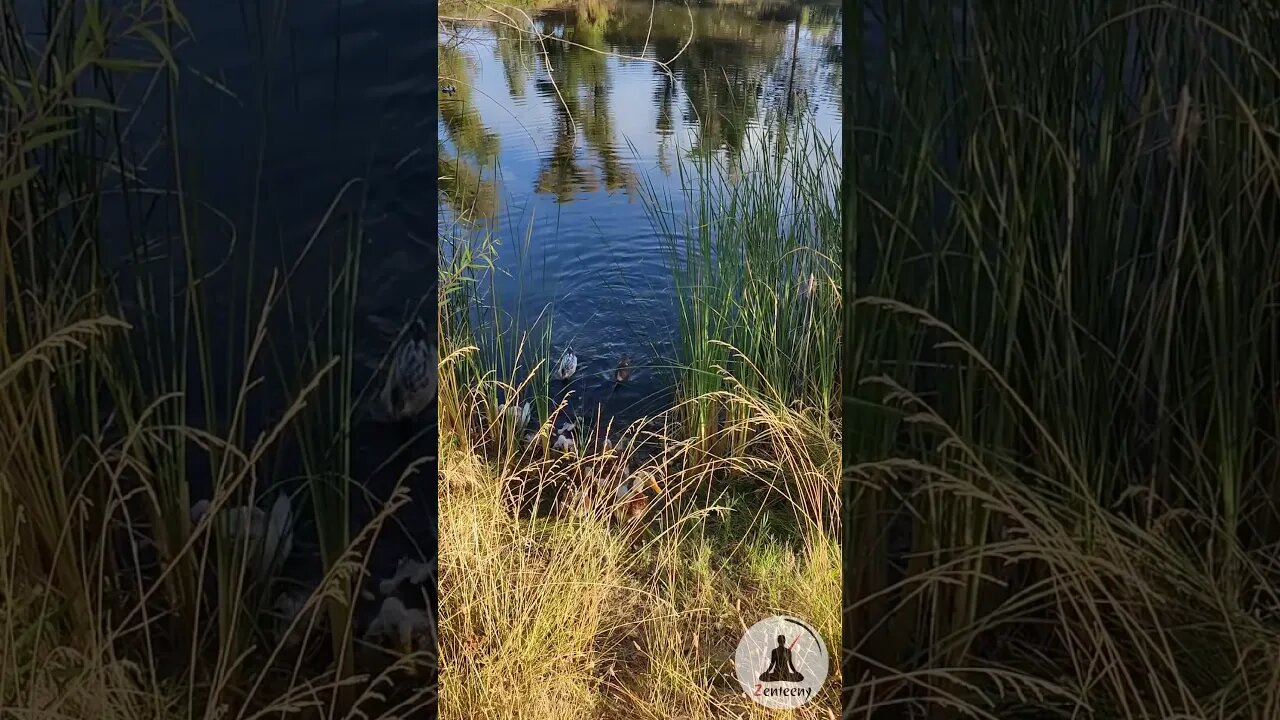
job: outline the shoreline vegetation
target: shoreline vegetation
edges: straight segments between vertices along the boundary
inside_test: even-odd
[[[854,75],[848,77],[846,279],[858,289],[845,303],[845,463],[845,634],[856,643],[845,670],[853,715],[930,718],[1274,718],[1280,711],[1280,578],[1277,574],[1277,371],[1280,181],[1276,139],[1279,43],[1272,6],[1262,3],[1087,3],[884,3],[846,28]],[[905,531],[896,577],[878,565],[898,523]]]
[[[770,614],[796,614],[810,621],[834,649],[839,633],[838,479],[839,475],[839,157],[830,141],[806,123],[771,119],[741,152],[753,162],[732,166],[717,155],[691,156],[676,167],[684,191],[671,197],[645,182],[639,190],[658,235],[678,306],[674,356],[656,362],[673,387],[672,406],[623,428],[589,411],[580,416],[573,384],[554,377],[565,348],[551,344],[554,307],[543,310],[533,327],[514,327],[507,316],[515,299],[491,296],[499,242],[483,225],[457,221],[441,239],[441,470],[441,514],[441,712],[450,717],[768,717],[770,713],[746,698],[733,676],[733,649],[746,628]],[[838,681],[831,681],[798,717],[832,718],[838,709]]]
[[[441,391],[441,712],[446,717],[528,718],[766,718],[773,713],[747,699],[734,676],[734,649],[746,628],[772,614],[793,614],[808,620],[838,656],[840,549],[838,545],[840,276],[839,153],[806,119],[713,105],[723,136],[709,134],[701,148],[681,148],[670,171],[679,189],[670,194],[642,178],[626,184],[642,200],[660,243],[643,251],[660,254],[676,309],[672,356],[655,359],[647,370],[671,399],[670,406],[625,425],[585,407],[573,381],[555,377],[568,347],[552,342],[557,307],[516,310],[522,299],[495,295],[499,273],[525,278],[524,269],[499,265],[503,246],[528,239],[494,236],[483,210],[473,210],[468,195],[443,201],[440,267]],[[598,106],[579,106],[576,78],[573,53],[607,55],[606,27],[638,48],[647,41],[644,5],[572,3],[577,12],[562,32],[585,49],[545,36],[558,96],[579,123],[606,176],[623,177],[608,118],[592,117]],[[443,119],[459,147],[480,147],[470,120],[456,116],[469,94],[462,55],[442,54]],[[838,665],[832,662],[828,683],[796,717],[833,718],[838,712]],[[716,32],[717,17],[708,10],[675,25],[684,33]],[[652,42],[674,55],[688,39],[657,22]],[[503,48],[519,41],[509,18],[498,20]],[[575,185],[539,182],[539,189],[571,199]],[[667,337],[644,339],[665,347]],[[508,248],[503,257],[528,255]]]

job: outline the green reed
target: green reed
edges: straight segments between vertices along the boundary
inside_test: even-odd
[[[840,273],[839,258],[840,207],[838,198],[840,158],[832,142],[805,121],[795,126],[770,118],[737,158],[702,155],[681,162],[677,173],[683,189],[679,196],[665,195],[651,182],[644,189],[652,220],[662,238],[678,301],[677,374],[679,399],[692,401],[686,426],[690,435],[709,441],[728,423],[743,419],[727,416],[732,410],[717,393],[738,385],[749,394],[770,398],[785,406],[795,403],[820,411],[825,417],[836,418],[838,393]]]
[[[862,558],[846,555],[847,631],[863,639],[846,679],[860,688],[862,709],[913,696],[936,717],[992,710],[1063,713],[1087,705],[1096,717],[1263,716],[1278,696],[1262,680],[1276,665],[1245,660],[1250,645],[1280,636],[1276,623],[1248,618],[1280,589],[1268,571],[1277,535],[1275,449],[1276,273],[1280,266],[1275,104],[1277,35],[1257,4],[1170,6],[1087,2],[1040,7],[970,2],[960,17],[944,6],[888,6],[883,35],[894,56],[857,55],[848,95],[853,117],[846,267],[857,271],[846,342],[861,349],[846,389],[846,426],[871,428],[865,443],[846,434],[845,461],[853,466],[845,499],[846,529],[866,541],[886,535],[889,520],[879,510],[901,491],[915,516],[910,569],[892,607],[886,606],[885,577]],[[968,693],[963,682],[977,677],[1030,695]],[[1231,680],[1202,666],[1206,655],[1249,671]],[[866,28],[854,26],[854,53],[870,47]]]
[[[450,231],[441,233],[439,315],[442,357],[453,356],[445,371],[450,375],[450,384],[441,386],[441,426],[447,429],[446,436],[478,449],[485,444],[484,434],[499,429],[502,437],[486,439],[498,441],[506,453],[517,449],[523,441],[522,434],[533,430],[554,414],[551,389],[553,368],[558,360],[552,345],[553,309],[542,307],[527,328],[522,325],[528,317],[521,292],[513,299],[500,298],[495,281],[502,272],[496,264],[500,247],[499,240],[482,228],[458,220]],[[527,401],[532,407],[531,425],[519,434],[517,425],[503,417],[505,413],[518,412]],[[527,267],[532,224],[517,249],[516,273]]]
[[[164,44],[153,29],[170,17],[165,4],[129,23],[93,5],[79,12],[72,3],[50,3],[36,23],[48,32],[43,47],[27,47],[28,30],[11,6],[0,12],[5,37],[0,46],[11,99],[3,116],[5,152],[0,172],[3,266],[0,281],[5,310],[0,316],[0,335],[4,335],[6,482],[1,524],[25,579],[46,575],[71,610],[68,616],[78,632],[90,633],[94,590],[85,583],[96,539],[109,531],[108,515],[121,498],[114,489],[132,457],[156,438],[136,435],[119,450],[118,464],[102,462],[81,439],[106,441],[102,418],[113,408],[126,428],[180,411],[181,405],[151,393],[144,404],[126,384],[141,382],[143,373],[129,363],[114,365],[123,323],[113,317],[115,296],[99,260],[103,197],[116,189],[111,164],[131,169],[134,158],[123,142],[127,119],[114,100],[118,83],[139,73],[154,73],[164,65]],[[185,492],[172,482],[174,464],[157,464],[154,503],[144,509],[160,553],[172,558],[181,537],[180,519],[186,517]],[[165,586],[170,599],[190,617],[194,595],[190,582],[174,581]],[[134,176],[122,172],[126,214],[141,214],[144,202]],[[108,50],[116,38],[139,42],[153,50],[147,57],[120,58]],[[135,258],[142,258],[149,250],[140,222],[130,222],[126,238]],[[106,556],[106,572],[116,572],[115,557]],[[147,352],[142,362],[161,350]]]

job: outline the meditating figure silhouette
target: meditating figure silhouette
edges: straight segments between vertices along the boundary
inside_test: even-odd
[[[770,665],[759,678],[761,682],[800,682],[804,680],[804,676],[795,669],[792,660],[792,652],[785,644],[785,635],[777,635],[777,647],[772,649]]]

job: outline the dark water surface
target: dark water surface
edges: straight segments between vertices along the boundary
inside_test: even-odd
[[[751,171],[753,143],[768,116],[805,117],[838,143],[841,33],[838,3],[655,4],[618,0],[527,11],[531,25],[551,37],[535,44],[514,28],[488,21],[437,24],[437,5],[415,0],[231,1],[192,0],[179,3],[191,30],[174,51],[180,70],[173,96],[141,74],[116,87],[121,105],[143,108],[127,127],[140,177],[157,188],[178,189],[170,158],[146,149],[175,140],[190,214],[182,218],[169,200],[145,209],[148,240],[167,249],[153,265],[130,256],[128,242],[104,232],[115,270],[164,281],[185,263],[171,254],[184,227],[196,238],[202,268],[221,268],[200,283],[210,311],[208,331],[221,365],[214,370],[218,426],[230,417],[247,350],[245,327],[254,323],[273,272],[290,268],[314,237],[307,261],[292,270],[292,304],[272,318],[271,338],[285,340],[292,322],[318,322],[335,271],[330,262],[358,228],[362,253],[355,310],[356,390],[370,380],[400,327],[415,314],[431,322],[436,292],[437,221],[452,227],[459,207],[502,242],[499,301],[518,305],[521,324],[543,313],[552,318],[555,353],[572,344],[583,362],[576,389],[585,399],[604,401],[623,422],[662,403],[667,381],[653,366],[670,353],[676,310],[660,241],[641,197],[641,187],[679,194],[678,157],[690,151],[722,158],[738,174]],[[388,428],[362,424],[352,475],[380,497],[405,464],[386,460],[402,436]],[[302,373],[267,355],[253,375],[273,375],[254,390],[246,435],[253,439],[275,420],[290,388],[272,373],[300,385]],[[434,555],[434,528],[435,474],[430,470],[413,481],[417,506],[398,542]],[[264,481],[294,490],[302,471],[299,451],[285,440],[279,470],[266,471]],[[640,365],[633,384],[613,393],[606,375],[624,351]],[[457,178],[443,208],[434,187],[442,174]],[[208,470],[197,469],[192,501],[209,495]],[[43,3],[21,0],[19,12],[38,18]],[[195,391],[191,419],[202,424],[204,399]],[[442,94],[437,72],[458,89]],[[413,454],[435,454],[425,438]]]
[[[214,346],[225,353],[215,392],[232,398],[246,351],[242,328],[255,322],[273,273],[292,270],[290,304],[278,306],[271,323],[272,336],[286,352],[298,325],[319,325],[341,256],[357,236],[362,239],[358,290],[354,310],[355,392],[373,379],[400,328],[415,315],[434,325],[436,258],[436,4],[398,0],[341,0],[301,3],[266,1],[218,2],[194,0],[180,4],[192,31],[175,55],[183,66],[175,100],[186,191],[205,208],[192,217],[205,267],[215,266],[231,251],[232,262],[205,282]],[[388,494],[410,460],[435,454],[431,420],[400,429],[363,421],[355,429],[358,447],[351,460],[354,533]],[[435,472],[433,464],[421,467],[409,483],[414,498],[374,558],[375,571],[386,575],[401,554],[435,556]],[[311,371],[294,369],[265,350],[257,374],[268,375],[249,410],[249,438],[279,419],[282,406]],[[288,491],[298,490],[305,475],[341,471],[336,455],[311,471],[301,466],[300,448],[286,435],[264,482]],[[411,451],[392,458],[397,446],[414,432],[421,434]],[[196,474],[192,499],[209,495]],[[310,507],[295,505],[303,522],[310,520]],[[146,117],[162,131],[162,111]],[[298,554],[306,561],[315,555],[305,543]],[[255,289],[246,309],[247,286]]]
[[[571,346],[583,364],[572,386],[577,406],[619,426],[660,409],[671,400],[669,363],[678,318],[664,244],[645,204],[650,192],[682,209],[680,158],[691,154],[719,158],[737,178],[759,161],[764,124],[782,116],[791,124],[811,123],[839,149],[841,28],[839,3],[657,3],[617,0],[531,11],[525,16],[445,21],[439,34],[441,84],[439,115],[442,232],[487,234],[500,243],[495,304],[513,344],[522,332],[538,338],[549,318],[552,332],[551,361]],[[638,369],[631,382],[615,388],[610,374],[623,354],[630,354]]]
[[[337,344],[319,351],[356,359],[355,389],[372,378],[399,328],[414,315],[433,322],[436,268],[437,75],[435,3],[411,0],[177,0],[187,26],[165,28],[156,3],[105,3],[109,38],[135,22],[130,13],[145,12],[150,31],[174,37],[175,78],[156,72],[112,73],[108,82],[85,90],[129,110],[96,116],[101,147],[121,141],[127,180],[104,169],[108,184],[119,182],[129,193],[107,192],[101,207],[103,262],[121,280],[123,311],[135,329],[145,386],[137,408],[181,384],[188,394],[187,421],[222,437],[241,415],[245,449],[261,441],[316,370],[295,363],[301,348],[325,338],[328,310],[354,315],[354,351]],[[358,446],[347,468],[335,451],[336,382],[310,397],[309,414],[293,421],[253,473],[259,492],[292,494],[298,529],[286,573],[314,581],[319,564],[313,513],[304,485],[319,478],[351,479],[352,536],[360,530],[413,459],[435,457],[434,410],[415,427],[393,428],[362,422],[355,429]],[[422,465],[409,482],[413,500],[390,527],[369,563],[375,576],[388,577],[402,556],[436,557],[436,475],[434,463]],[[48,43],[48,24],[67,21],[51,3],[19,0],[14,9],[33,49]],[[359,289],[351,306],[329,292],[344,252],[360,242]],[[186,456],[191,502],[212,496],[211,452],[193,446]],[[203,345],[165,315],[185,313],[187,281],[196,282],[205,308]],[[287,303],[278,296],[253,368],[244,368],[269,288],[289,287]],[[114,58],[156,59],[156,49],[136,36],[111,48]],[[202,387],[197,350],[207,351],[212,367],[210,393]],[[309,439],[319,452],[305,453],[293,429],[312,421]],[[131,294],[135,281],[156,291],[149,301]],[[394,449],[417,432],[411,451],[394,457]],[[185,257],[183,238],[190,239],[196,258]],[[371,603],[357,618],[363,624],[376,609]],[[58,46],[61,61],[75,49]]]

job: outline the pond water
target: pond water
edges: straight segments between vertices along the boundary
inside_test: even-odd
[[[437,5],[391,0],[327,0],[315,3],[249,0],[232,3],[195,0],[180,4],[190,30],[173,53],[181,68],[172,94],[177,136],[172,135],[165,84],[137,74],[113,89],[121,105],[140,109],[125,129],[141,179],[158,188],[175,188],[171,161],[153,148],[177,139],[189,216],[181,218],[169,194],[132,209],[157,249],[154,262],[138,262],[115,230],[120,208],[104,209],[105,239],[115,271],[167,281],[183,264],[173,243],[185,226],[195,237],[202,268],[219,268],[200,282],[210,312],[207,328],[219,356],[213,379],[220,423],[230,416],[253,323],[273,272],[289,268],[314,237],[310,259],[292,271],[293,305],[276,311],[271,339],[286,338],[290,319],[316,322],[333,276],[328,260],[356,224],[363,238],[354,331],[358,389],[373,376],[399,327],[415,314],[430,322],[436,294],[437,222],[452,223],[463,204],[502,241],[500,299],[519,299],[522,318],[551,313],[556,351],[571,344],[583,360],[579,389],[586,398],[606,398],[621,415],[637,413],[668,384],[651,365],[666,354],[675,324],[670,279],[639,188],[678,192],[677,157],[690,149],[741,165],[750,139],[770,113],[802,114],[839,141],[839,3],[693,5],[595,0],[562,9],[528,9],[529,22],[541,32],[570,41],[534,44],[515,29],[490,21],[437,24]],[[362,424],[352,475],[375,498],[384,497],[405,466],[386,459],[399,436]],[[414,481],[415,502],[397,546],[420,545],[425,556],[434,556],[434,538],[419,537],[434,523],[435,472],[428,469]],[[275,421],[292,388],[273,375],[254,389],[245,436],[255,438]],[[298,489],[299,453],[286,437],[265,481]],[[633,384],[610,396],[605,374],[624,351],[640,365]],[[441,210],[435,184],[447,167],[452,178],[473,177],[477,203],[454,191]],[[208,467],[192,469],[192,500],[210,496]],[[265,351],[256,375],[279,373],[278,358]],[[203,424],[205,399],[194,390],[190,420]],[[21,0],[22,15],[40,18],[42,3]],[[286,367],[282,376],[299,385],[302,379]],[[147,54],[137,43],[119,52]],[[394,565],[398,549],[377,563]],[[370,511],[356,509],[356,527]],[[437,71],[452,91],[442,93]],[[667,61],[667,74],[651,61]]]
[[[510,348],[527,332],[534,352],[546,322],[551,321],[551,362],[571,347],[582,364],[572,384],[572,405],[618,427],[658,410],[670,401],[672,343],[678,320],[664,242],[651,218],[651,198],[682,208],[680,158],[695,154],[725,163],[730,178],[759,159],[761,130],[773,117],[810,125],[840,148],[840,8],[838,3],[707,3],[692,5],[614,0],[543,9],[520,16],[466,20],[445,18],[440,34],[439,150],[442,233],[487,235],[499,243],[493,304]],[[611,373],[625,353],[638,368],[629,382],[615,386]]]

